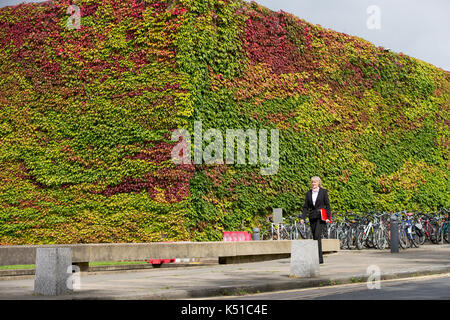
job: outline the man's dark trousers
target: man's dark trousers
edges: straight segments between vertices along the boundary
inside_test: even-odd
[[[322,242],[321,244],[322,229],[325,225],[321,222],[321,219],[310,219],[310,224],[313,237],[313,240],[318,240],[318,241],[319,263],[323,263]]]

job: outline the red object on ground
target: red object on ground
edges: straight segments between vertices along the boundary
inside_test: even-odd
[[[153,265],[155,265],[159,266],[163,264],[164,263],[170,263],[175,262],[176,259],[174,258],[170,259],[149,259],[148,262],[149,263]],[[171,243],[174,241],[168,241],[166,242],[161,242],[164,243]]]
[[[245,232],[239,231],[226,231],[228,232],[223,232],[223,241],[227,242],[232,241],[251,241],[251,236],[248,232],[244,231]]]
[[[175,262],[175,259],[150,259],[149,258],[148,263],[153,264],[159,264]]]

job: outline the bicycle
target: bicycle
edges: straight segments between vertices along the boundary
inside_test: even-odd
[[[343,217],[342,221],[338,224],[337,229],[337,238],[339,239],[340,243],[340,249],[344,250],[345,249],[350,249],[349,242],[349,238],[350,238],[349,234],[351,229],[351,222],[347,217]]]
[[[404,250],[408,247],[412,247],[413,246],[417,248],[419,247],[419,241],[418,236],[416,232],[415,225],[414,225],[411,220],[411,216],[414,214],[411,212],[402,211],[401,213],[403,213],[405,218],[404,219],[400,219],[400,238],[399,236],[401,246]]]
[[[269,217],[270,225],[270,229],[267,230],[262,233],[262,239],[265,240],[290,240],[290,231],[288,226],[282,223],[277,224],[273,223],[273,219]],[[285,218],[282,219],[285,220]]]
[[[338,229],[339,231],[339,237],[341,241],[342,245],[344,249],[349,249],[349,250],[353,248],[352,229],[353,227],[354,229],[354,223],[356,223],[356,221],[352,219],[353,215],[351,216],[349,212],[345,212],[343,215],[341,222]]]
[[[297,220],[298,218],[294,216],[295,217],[287,217],[286,220],[287,222],[288,220],[289,224],[285,225],[286,230],[290,240],[298,240],[298,238],[300,234],[298,227]]]
[[[382,215],[374,215],[372,221],[367,217],[361,217],[362,222],[368,222],[367,224],[363,224],[360,226],[358,234],[356,240],[356,246],[358,250],[362,250],[364,246],[371,248],[376,248],[383,247],[383,250],[386,245],[384,242],[385,238],[384,237],[384,233],[380,233],[379,229],[382,224],[381,219]],[[380,221],[377,220],[380,219]]]
[[[312,239],[312,234],[309,222],[304,221],[304,223],[302,224],[298,224],[297,226],[297,230],[302,239]]]
[[[402,210],[401,212],[393,213],[397,216],[398,226],[398,232],[399,246],[401,249],[405,249],[409,247],[410,247],[409,239],[406,233],[405,229],[405,225],[402,219],[401,220],[401,215],[403,212]]]
[[[387,228],[388,224],[387,223],[389,218],[389,214],[385,212],[383,212],[379,217],[379,223],[374,235],[375,242],[377,249],[384,250],[389,244],[389,229]]]
[[[327,226],[327,230],[328,238],[331,239],[339,239],[338,236],[338,223],[336,222],[332,222]]]
[[[422,226],[425,237],[424,242],[428,240],[434,244],[438,244],[437,235],[437,229],[436,227],[433,223],[429,222],[434,220],[435,219],[429,215],[431,214],[423,214],[423,216],[418,219]]]
[[[443,243],[444,239],[447,243],[449,242],[448,235],[449,222],[448,221],[448,211],[445,209],[440,209],[438,215],[438,220],[437,243],[441,242]],[[444,220],[447,219],[446,221]]]
[[[422,245],[424,244],[426,240],[426,236],[424,232],[424,228],[421,221],[419,215],[421,214],[417,212],[414,212],[414,216],[412,218],[411,216],[411,221],[414,226],[415,233],[417,237],[418,243],[418,245]]]

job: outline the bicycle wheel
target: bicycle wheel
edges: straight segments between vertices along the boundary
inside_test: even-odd
[[[436,228],[437,232],[436,230],[436,243],[440,243],[442,239],[442,226],[440,226]]]
[[[381,250],[384,250],[387,246],[388,243],[386,231],[384,228],[378,228],[375,232],[375,237],[376,247]]]
[[[418,237],[416,233],[415,227],[413,226],[409,226],[407,230],[407,235],[409,239],[410,243],[410,246],[413,247],[413,246],[417,248],[420,246]]]
[[[366,239],[365,243],[368,248],[376,248],[376,242],[374,234],[375,231],[373,227],[369,232],[367,239]]]
[[[290,234],[288,230],[286,228],[282,228],[280,231],[280,239],[283,240],[291,240]]]
[[[359,230],[357,233],[356,238],[356,247],[358,250],[362,250],[364,247],[364,241],[365,243],[364,236],[364,232],[363,230]]]
[[[322,226],[321,229],[321,238],[324,239],[328,239],[328,226],[326,225],[324,226]]]
[[[344,229],[346,230],[341,230],[339,237],[340,243],[340,248],[344,250],[349,249],[348,242],[348,229]]]
[[[410,245],[408,237],[406,233],[406,232],[403,227],[400,227],[399,234],[399,244],[402,249],[405,249],[409,247]]]
[[[292,240],[298,240],[299,236],[299,232],[298,227],[293,227],[291,232],[291,236]]]
[[[313,239],[312,232],[310,227],[306,227],[306,239]]]
[[[418,236],[414,234],[410,234],[410,242],[414,247],[418,248],[420,245],[420,241]]]
[[[434,244],[436,244],[438,243],[438,239],[437,228],[435,225],[431,224],[429,226],[429,233],[430,233],[429,237],[430,241]]]
[[[386,245],[387,243],[386,248],[390,249],[391,247],[391,238],[390,229],[388,228],[386,228],[385,231]]]
[[[268,230],[264,231],[261,235],[261,239],[264,240],[273,240],[273,235],[271,230]]]
[[[425,233],[422,232],[420,235],[418,234],[415,236],[419,239],[418,240],[419,245],[424,245],[425,241],[426,241],[426,237]]]
[[[443,233],[444,240],[448,243],[449,243],[448,230],[449,226],[447,222],[444,226],[443,231],[444,229],[444,235]]]
[[[356,248],[356,236],[357,230],[355,228],[351,228],[348,232],[348,241],[347,245],[350,250],[352,250]]]
[[[335,224],[333,224],[332,226],[331,224],[330,231],[330,239],[335,239],[339,238],[337,236],[337,228]]]
[[[299,225],[301,226],[297,226],[298,232],[300,236],[302,239],[306,239],[306,229],[305,225]]]
[[[415,236],[417,237],[419,246],[424,244],[426,240],[426,236],[425,231],[423,225],[420,221],[415,221],[414,226],[415,231]]]

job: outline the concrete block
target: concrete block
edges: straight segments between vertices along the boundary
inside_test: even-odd
[[[238,242],[191,242],[188,247],[188,253],[187,257],[202,258],[217,258],[220,256],[236,256],[236,246]]]
[[[259,242],[249,241],[235,242],[236,246],[236,256],[250,255],[271,254],[279,254],[290,253],[291,249],[291,240],[278,240],[276,241],[257,241]]]
[[[323,253],[327,253],[336,252],[340,251],[340,243],[339,239],[322,239],[322,249]]]
[[[72,253],[70,248],[37,248],[36,252],[34,292],[35,294],[48,295],[55,295],[68,294],[73,292],[72,284],[68,282],[72,280]]]
[[[16,246],[0,246],[0,266],[7,265],[31,264],[35,264],[35,246],[29,245],[20,245]]]
[[[290,271],[290,275],[294,277],[314,277],[319,276],[319,265],[318,246],[318,242],[315,240],[293,240],[291,244],[291,254]]]

